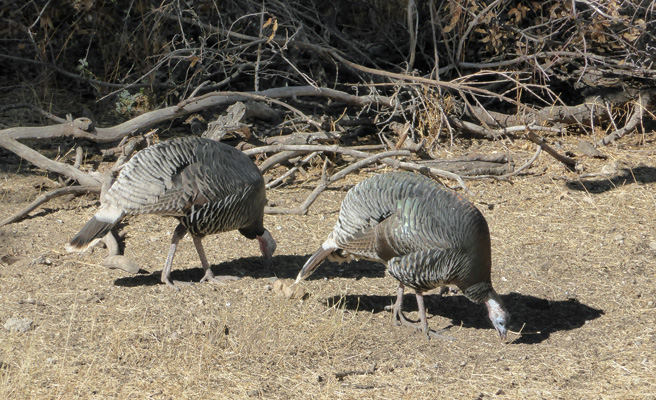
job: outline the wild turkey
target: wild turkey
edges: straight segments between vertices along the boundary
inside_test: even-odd
[[[393,172],[372,177],[361,182],[350,190],[342,203],[337,223],[322,246],[309,258],[298,275],[296,283],[310,276],[325,258],[341,261],[360,258],[381,262],[387,264],[387,271],[400,282],[396,301],[392,308],[395,320],[422,330],[428,336],[442,336],[428,329],[423,298],[423,292],[445,285],[455,285],[473,302],[486,304],[490,318],[500,338],[505,340],[508,328],[509,316],[500,297],[493,288],[491,282],[491,247],[488,226],[481,212],[467,200],[426,177],[408,172]],[[420,319],[419,325],[407,320],[402,311],[403,295],[405,286],[415,289]]]
[[[171,287],[177,288],[170,280],[171,266],[178,242],[188,231],[191,235],[205,273],[201,281],[217,281],[209,266],[201,241],[206,235],[238,229],[242,235],[250,239],[258,239],[262,254],[269,263],[277,244],[263,225],[263,212],[266,201],[264,180],[259,170],[249,158],[234,147],[212,140],[195,137],[188,137],[168,141],[149,147],[138,153],[124,166],[116,180],[107,192],[97,213],[68,244],[67,251],[83,251],[99,240],[126,215],[144,214],[148,213],[174,217],[181,221],[173,233],[170,249],[160,280]]]

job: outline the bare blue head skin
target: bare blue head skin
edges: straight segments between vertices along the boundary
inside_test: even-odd
[[[487,307],[489,319],[490,319],[499,336],[502,340],[506,340],[510,318],[509,314],[505,308],[499,296],[495,291],[491,291],[485,303]]]

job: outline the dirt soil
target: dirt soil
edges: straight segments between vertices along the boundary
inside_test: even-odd
[[[629,137],[604,150],[608,160],[585,158],[586,173],[609,173],[580,181],[545,153],[526,175],[509,182],[470,180],[468,197],[482,210],[490,226],[493,250],[493,282],[513,316],[508,342],[500,342],[482,307],[457,294],[426,296],[430,327],[446,328],[454,340],[429,340],[408,328],[395,326],[385,307],[393,302],[398,282],[386,275],[383,266],[375,263],[325,264],[302,286],[309,293],[305,299],[287,299],[272,288],[277,278],[290,285],[308,256],[316,250],[336,221],[340,203],[349,187],[373,173],[369,170],[350,177],[323,194],[307,216],[265,216],[265,224],[279,243],[272,269],[264,268],[257,243],[232,232],[206,238],[204,242],[214,273],[239,275],[242,279],[221,284],[206,283],[184,286],[179,293],[158,282],[176,220],[147,216],[132,217],[117,229],[125,234],[125,254],[140,264],[142,272],[134,275],[100,266],[107,252],[99,246],[83,255],[65,253],[64,245],[94,213],[99,203],[93,196],[59,198],[32,212],[28,218],[0,229],[0,325],[0,396],[4,399],[134,398],[139,399],[368,399],[656,399],[656,166],[655,133],[634,145]],[[42,170],[19,164],[0,165],[0,220],[18,211],[43,192],[57,186]],[[174,260],[172,279],[197,282],[203,274],[192,241],[185,237]],[[269,191],[269,200],[279,206],[293,206],[302,201],[316,183],[316,175],[308,175],[288,187]],[[466,150],[486,153],[505,150],[500,143],[472,142]],[[510,150],[519,156],[518,165],[531,156],[533,146],[517,141]],[[410,294],[405,298],[409,317],[417,318],[415,297]],[[564,138],[563,149],[576,149],[576,138]],[[26,320],[23,333],[13,319]]]

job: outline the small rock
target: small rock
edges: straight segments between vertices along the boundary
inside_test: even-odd
[[[273,286],[273,290],[277,293],[282,291],[285,286],[286,286],[282,280],[278,279],[274,281]]]
[[[601,172],[604,174],[609,175],[616,174],[618,171],[616,164],[614,162],[606,165],[601,168]]]
[[[23,319],[19,318],[10,318],[4,323],[4,328],[10,331],[24,333],[32,329],[34,324],[32,320],[28,318]]]
[[[288,299],[305,299],[308,297],[308,293],[304,291],[301,287],[293,284],[291,286],[287,286],[283,281],[279,279],[273,283],[273,291],[277,294],[283,296]]]
[[[104,294],[100,293],[92,293],[86,300],[87,303],[98,303],[102,302],[105,298]]]
[[[44,255],[40,255],[40,256],[34,259],[30,262],[30,266],[33,266],[38,264],[43,265],[52,265],[52,261],[48,258],[47,259]]]
[[[605,159],[608,158],[598,150],[598,149],[594,147],[594,145],[588,142],[583,140],[579,140],[577,146],[578,150],[582,153],[588,156],[593,157]]]
[[[273,288],[273,286],[268,284],[264,286],[264,290],[267,291],[271,291]]]
[[[656,250],[656,241],[651,241],[649,244],[649,246],[652,250]]]
[[[139,272],[140,268],[138,264],[129,258],[125,256],[121,255],[113,255],[105,258],[102,263],[103,266],[110,269],[120,269],[130,273],[135,274]]]
[[[253,389],[248,391],[247,394],[249,397],[253,397],[260,396],[262,393],[261,389]]]
[[[23,256],[3,255],[5,256],[0,257],[0,262],[4,263],[8,265],[12,265],[13,264],[21,261],[26,262],[27,258]]]

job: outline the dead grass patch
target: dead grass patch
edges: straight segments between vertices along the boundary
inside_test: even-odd
[[[26,220],[0,228],[0,255],[12,254],[34,259],[44,254],[52,264],[20,263],[0,266],[0,316],[33,319],[36,328],[23,334],[0,329],[0,397],[8,399],[29,398],[268,398],[355,399],[442,398],[649,399],[656,393],[654,371],[656,340],[656,233],[654,221],[656,174],[653,155],[640,146],[608,149],[611,161],[586,160],[588,171],[595,172],[614,161],[619,171],[609,177],[589,178],[581,185],[551,159],[542,156],[529,175],[510,184],[497,182],[470,182],[472,200],[483,210],[492,231],[495,288],[504,296],[514,317],[513,328],[527,333],[508,344],[499,343],[482,309],[460,296],[427,296],[429,323],[434,328],[451,325],[452,342],[425,339],[405,328],[392,326],[390,315],[382,308],[392,302],[397,282],[383,274],[383,268],[372,263],[324,264],[305,285],[311,296],[305,300],[288,300],[267,289],[276,277],[290,282],[308,256],[318,247],[334,224],[344,191],[367,174],[351,177],[340,186],[323,194],[308,216],[266,216],[266,223],[279,244],[273,270],[263,269],[256,243],[231,233],[206,238],[205,244],[214,272],[242,275],[242,280],[224,285],[198,284],[176,293],[146,274],[132,276],[99,266],[105,253],[100,248],[81,256],[64,253],[63,245],[96,210],[89,197],[55,200]],[[161,270],[175,221],[143,216],[126,223],[126,254],[141,263],[149,273]],[[35,197],[44,178],[28,174],[5,173],[2,177],[1,215],[13,213]],[[190,240],[183,241],[174,265],[174,279],[199,280],[202,271]],[[309,186],[274,189],[269,198],[280,206],[292,206],[306,197]],[[479,150],[489,152],[498,144],[481,142]],[[374,374],[346,374],[342,372],[370,370]],[[414,300],[406,301],[413,317]]]

